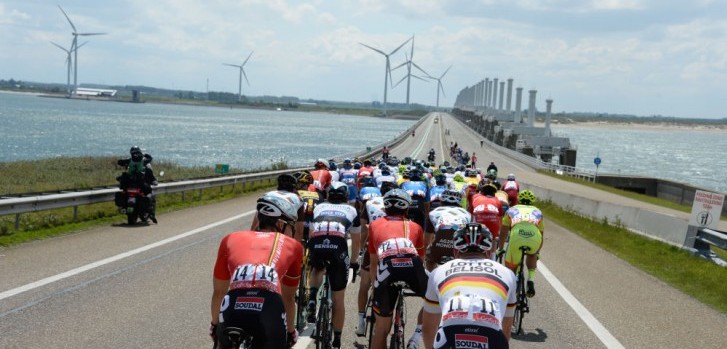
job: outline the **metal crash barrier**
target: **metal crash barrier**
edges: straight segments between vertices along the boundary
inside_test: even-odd
[[[727,232],[720,231],[706,228],[702,228],[697,231],[697,233],[694,244],[694,249],[696,250],[696,254],[714,262],[720,266],[727,267],[727,263],[713,252],[710,248],[713,246],[717,247],[723,250],[727,250]]]

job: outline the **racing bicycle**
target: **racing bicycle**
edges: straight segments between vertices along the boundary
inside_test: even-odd
[[[526,294],[524,266],[526,254],[531,249],[526,246],[521,246],[520,248],[521,254],[521,262],[518,267],[516,292],[517,302],[514,315],[514,320],[512,330],[512,335],[517,335],[522,333],[522,326],[524,315],[529,312],[528,298]]]

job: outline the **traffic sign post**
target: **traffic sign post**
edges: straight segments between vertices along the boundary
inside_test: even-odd
[[[597,155],[594,159],[594,163],[596,166],[596,171],[595,175],[594,182],[597,182],[598,170],[599,166],[601,163],[601,158]]]

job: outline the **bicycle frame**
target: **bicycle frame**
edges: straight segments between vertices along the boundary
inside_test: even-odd
[[[522,254],[521,262],[518,267],[517,280],[517,303],[515,311],[512,332],[514,335],[518,335],[522,333],[522,325],[524,314],[529,312],[528,298],[526,297],[524,268],[526,255],[526,253],[529,249],[523,245],[520,249]]]
[[[330,288],[328,273],[326,271],[321,287],[320,296],[318,304],[319,304],[318,315],[316,319],[316,325],[314,338],[316,342],[316,349],[327,349],[331,347],[332,335],[332,296]]]
[[[296,296],[297,307],[296,316],[296,328],[300,333],[305,328],[307,324],[305,311],[310,295],[307,294],[308,286],[308,260],[307,235],[303,237],[302,243],[304,250],[303,263],[302,267],[301,278]]]

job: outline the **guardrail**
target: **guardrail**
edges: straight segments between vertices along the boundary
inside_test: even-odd
[[[709,247],[714,246],[727,251],[727,232],[720,231],[706,228],[702,228],[697,231],[697,233],[694,244],[695,254],[696,254],[714,262],[719,265],[727,268],[727,263],[714,253]]]

